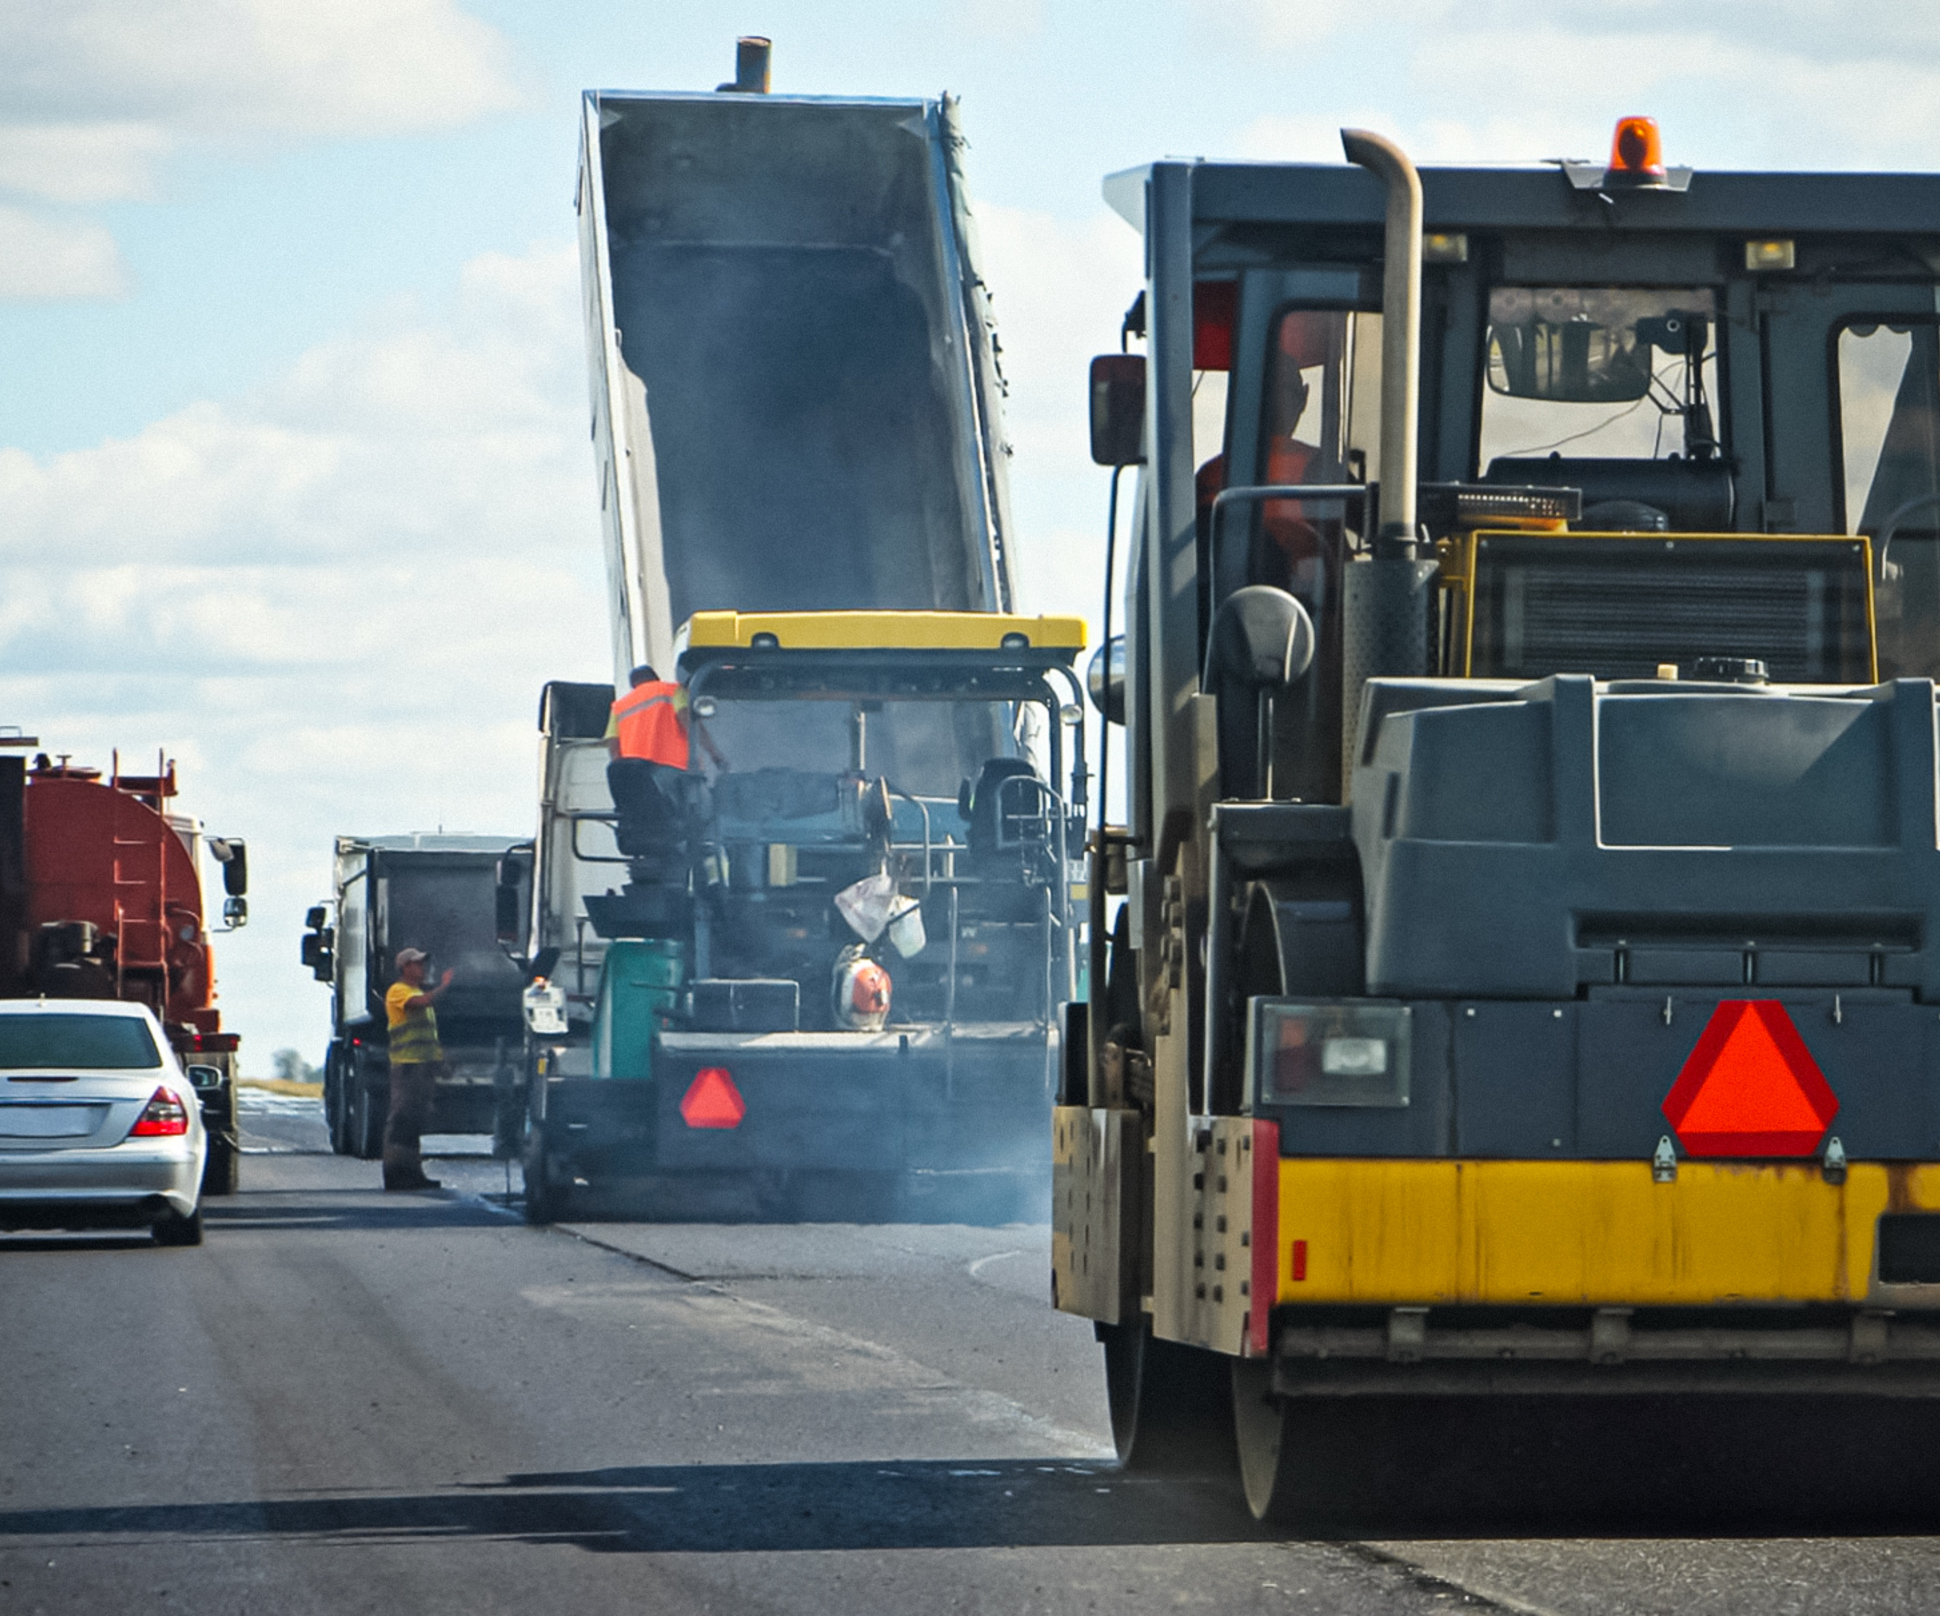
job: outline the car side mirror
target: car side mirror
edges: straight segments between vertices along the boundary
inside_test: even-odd
[[[225,1073],[218,1067],[194,1063],[186,1068],[186,1074],[192,1086],[199,1092],[220,1089],[226,1080]]]
[[[1090,365],[1090,435],[1092,459],[1099,465],[1119,467],[1141,463],[1143,456],[1143,435],[1146,395],[1146,360],[1132,353],[1095,356]]]
[[[527,964],[527,982],[543,979],[550,979],[558,964],[562,950],[557,946],[549,945],[538,952]]]
[[[247,923],[248,910],[246,897],[231,895],[224,899],[221,913],[225,929],[230,930],[239,929]]]

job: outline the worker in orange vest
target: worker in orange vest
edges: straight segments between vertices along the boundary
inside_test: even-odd
[[[690,768],[689,704],[686,690],[678,683],[661,680],[653,667],[642,664],[630,672],[630,689],[613,703],[606,736],[614,758],[607,768],[610,790],[624,820],[640,819],[659,826],[663,836],[677,823],[688,799],[679,780]],[[726,770],[727,764],[702,727],[698,732],[701,744],[718,769]]]
[[[615,758],[640,759],[684,772],[689,767],[688,700],[683,686],[659,679],[655,668],[644,664],[631,670],[629,691],[613,703],[606,735]]]

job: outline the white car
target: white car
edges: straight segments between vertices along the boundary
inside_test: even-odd
[[[176,1058],[157,1019],[143,1006],[112,1001],[41,999],[0,1001],[0,1229],[150,1228],[158,1245],[197,1245],[202,1239],[200,1193],[208,1144],[195,1084]]]

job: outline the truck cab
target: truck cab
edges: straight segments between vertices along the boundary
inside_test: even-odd
[[[438,1077],[428,1133],[492,1134],[501,1155],[516,1147],[521,1112],[518,1073],[524,1039],[520,995],[528,976],[524,962],[507,951],[502,937],[521,935],[530,887],[531,849],[512,837],[421,833],[336,838],[332,896],[311,909],[301,951],[303,963],[332,989],[332,1033],[324,1064],[324,1107],[334,1151],[370,1160],[381,1155],[389,1100],[388,1034],[384,995],[396,979],[395,955],[406,946],[425,950],[431,971],[454,970],[454,981],[437,1013],[445,1064]]]

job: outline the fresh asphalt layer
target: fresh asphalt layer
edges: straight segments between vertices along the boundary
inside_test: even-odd
[[[1433,1611],[1776,1613],[1934,1610],[1940,1603],[1932,1423],[1831,1408],[1802,1423],[1782,1409],[1575,1410],[1537,1421],[1402,1411],[1377,1441],[1383,1467],[1336,1519],[1276,1533],[1253,1525],[1230,1481],[1129,1477],[1110,1462],[1099,1353],[1088,1326],[1047,1306],[1048,1231],[1038,1226],[524,1226],[507,1200],[507,1171],[462,1140],[441,1141],[443,1192],[384,1196],[374,1166],[324,1154],[314,1102],[249,1096],[242,1194],[208,1204],[204,1246],[166,1251],[123,1236],[0,1238],[0,1612],[760,1612]]]

